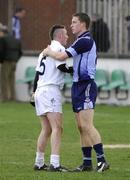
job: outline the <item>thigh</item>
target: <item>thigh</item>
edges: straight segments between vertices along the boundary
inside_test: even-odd
[[[94,113],[94,109],[85,109],[87,110],[83,110],[78,113],[79,118],[78,119],[79,122],[82,127],[88,127],[93,126],[93,121]]]
[[[76,122],[79,127],[83,127],[88,126],[92,124],[93,124],[94,110],[95,109],[86,109],[88,110],[83,110],[78,113],[76,113],[75,112]]]
[[[51,128],[48,118],[45,116],[41,116],[39,117],[40,119],[42,129],[46,129],[44,130],[49,131],[51,130]]]
[[[49,112],[51,113],[47,113],[47,117],[49,121],[50,125],[52,129],[58,128],[62,128],[62,114],[58,112]]]

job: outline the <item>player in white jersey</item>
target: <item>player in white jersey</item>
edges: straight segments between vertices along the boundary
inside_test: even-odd
[[[72,68],[67,67],[65,61],[63,62],[57,61],[50,57],[43,57],[43,56],[42,52],[39,56],[38,63],[36,69],[36,74],[34,82],[34,95],[36,111],[37,116],[39,116],[41,121],[41,129],[42,127],[37,143],[37,149],[34,168],[36,170],[44,170],[55,171],[59,171],[63,172],[68,171],[68,169],[60,165],[60,149],[62,130],[62,99],[61,90],[59,90],[63,87],[64,83],[64,72],[68,72],[68,73],[72,72]],[[51,28],[50,34],[51,42],[51,48],[55,51],[63,51],[65,50],[64,46],[66,45],[68,37],[67,32],[67,31],[64,26],[60,25],[56,25]],[[50,165],[48,168],[45,162],[44,156],[45,150],[49,137],[51,137],[51,146]]]

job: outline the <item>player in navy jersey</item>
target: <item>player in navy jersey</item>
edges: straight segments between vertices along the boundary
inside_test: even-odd
[[[69,57],[73,57],[73,67],[74,71],[73,76],[73,83],[71,92],[72,100],[73,111],[75,112],[76,120],[78,129],[80,133],[81,148],[83,155],[83,162],[81,166],[77,167],[74,171],[79,172],[85,171],[89,171],[93,170],[91,153],[93,148],[95,150],[97,158],[97,164],[96,171],[101,172],[109,169],[109,165],[106,161],[103,149],[103,145],[101,139],[101,137],[98,131],[94,126],[93,121],[94,114],[94,110],[97,94],[97,88],[96,84],[94,80],[96,71],[97,56],[95,43],[91,36],[89,31],[90,21],[90,17],[85,13],[77,13],[72,16],[71,30],[76,37],[76,39],[72,45],[63,52],[54,52],[50,46],[43,50],[43,55],[47,55],[60,60],[64,60]]]

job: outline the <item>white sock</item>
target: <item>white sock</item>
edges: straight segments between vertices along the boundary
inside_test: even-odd
[[[38,152],[36,152],[35,165],[40,166],[38,167],[42,167],[44,164],[44,153]]]
[[[60,156],[58,155],[51,155],[50,158],[50,164],[51,164],[56,168],[60,166],[60,161],[59,163],[60,159]]]

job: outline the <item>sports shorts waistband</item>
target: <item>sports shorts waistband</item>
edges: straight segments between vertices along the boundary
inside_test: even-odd
[[[93,82],[95,80],[93,79],[90,79],[86,80],[80,80],[77,82],[73,82],[74,84],[81,83],[87,82],[85,83]]]
[[[45,89],[48,88],[55,88],[60,89],[60,86],[59,85],[55,85],[51,84],[49,85],[45,85],[38,87],[38,89],[41,88]]]

